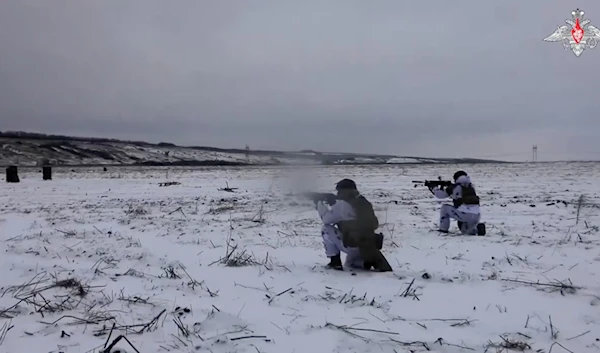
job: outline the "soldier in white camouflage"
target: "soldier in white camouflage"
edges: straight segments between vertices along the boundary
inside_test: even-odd
[[[330,260],[328,267],[338,270],[343,270],[344,266],[382,272],[393,271],[386,259],[380,251],[383,239],[383,235],[375,233],[379,223],[370,202],[358,192],[355,182],[349,179],[344,179],[336,184],[337,200],[333,205],[329,206],[323,201],[317,201],[317,210],[323,222],[322,234],[327,256]],[[342,266],[341,251],[346,254],[345,264]]]

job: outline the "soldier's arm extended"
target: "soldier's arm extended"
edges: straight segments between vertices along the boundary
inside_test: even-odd
[[[329,207],[323,202],[319,201],[317,204],[317,209],[318,213],[324,224],[336,224],[342,221],[351,220],[355,218],[354,212],[351,205],[346,202],[340,201],[336,202],[333,206]]]

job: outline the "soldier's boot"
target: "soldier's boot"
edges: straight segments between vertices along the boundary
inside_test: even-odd
[[[375,269],[375,271],[381,272],[385,272],[392,271],[392,269],[388,262],[378,248],[378,242],[375,237],[371,236],[361,236],[357,237],[357,246],[359,250],[360,255],[365,265],[364,267],[370,269],[371,267]]]
[[[364,242],[359,247],[360,254],[364,262],[365,269],[369,270],[373,267],[376,272],[388,272],[393,270],[384,255],[376,248],[375,244]]]
[[[477,235],[482,236],[486,235],[486,227],[484,223],[479,223],[476,228],[477,230]]]
[[[343,269],[341,258],[341,256],[339,255],[334,256],[330,257],[330,261],[328,265],[327,263],[327,267],[333,269],[337,270],[342,271]]]
[[[379,251],[378,252],[374,266],[373,266],[376,271],[381,272],[389,272],[393,271],[390,264],[389,263],[383,254]]]

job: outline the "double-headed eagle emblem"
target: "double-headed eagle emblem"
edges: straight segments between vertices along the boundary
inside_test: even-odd
[[[565,21],[568,25],[564,25],[557,28],[551,35],[544,39],[544,41],[551,42],[561,42],[566,50],[571,50],[578,58],[586,48],[593,49],[597,46],[600,39],[600,29],[590,24],[591,20],[583,18],[584,13],[581,9],[577,9],[571,12],[572,20],[569,19]]]

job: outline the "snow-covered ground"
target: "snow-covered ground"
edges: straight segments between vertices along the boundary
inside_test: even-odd
[[[268,168],[119,168],[55,169],[52,181],[43,181],[37,169],[20,171],[21,183],[1,185],[0,236],[3,249],[0,283],[0,353],[103,352],[119,339],[110,352],[269,352],[273,353],[380,352],[503,352],[523,350],[534,352],[594,352],[600,350],[600,248],[599,243],[600,163],[565,164],[385,166],[322,167],[299,170]],[[386,236],[384,252],[394,269],[394,273],[326,272],[319,220],[311,202],[289,195],[299,190],[332,191],[334,182],[344,177],[354,178],[364,195],[374,203]],[[414,188],[411,180],[449,176],[460,167],[473,176],[483,202],[483,218],[490,233],[486,237],[441,236],[435,231],[439,205],[424,188]],[[158,186],[163,182],[180,182],[176,185]]]

